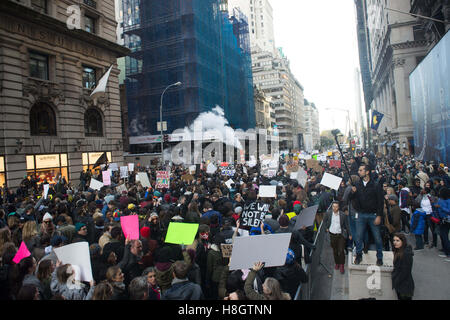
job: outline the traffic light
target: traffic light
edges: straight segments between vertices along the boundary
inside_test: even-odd
[[[166,142],[170,141],[169,140],[169,137],[166,133],[163,137],[163,141]]]

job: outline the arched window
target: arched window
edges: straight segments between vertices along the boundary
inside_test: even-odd
[[[56,136],[56,119],[55,114],[52,108],[47,104],[42,102],[38,102],[31,108],[30,115],[30,129],[31,135],[46,136]]]
[[[93,108],[89,108],[85,113],[84,119],[85,121],[85,135],[88,136],[103,136],[103,132],[102,117],[99,111]]]

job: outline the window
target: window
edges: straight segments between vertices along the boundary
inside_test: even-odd
[[[85,16],[85,31],[89,32],[90,33],[95,33],[95,18],[93,18],[89,16]]]
[[[6,186],[6,179],[5,170],[4,157],[2,156],[0,156],[0,187],[2,187]]]
[[[103,136],[102,119],[102,117],[99,111],[93,108],[91,108],[86,111],[84,116],[85,128],[85,135],[88,136]]]
[[[49,60],[47,55],[42,54],[35,52],[30,52],[30,60],[29,64],[30,68],[30,77],[38,78],[41,79],[45,80],[49,80],[49,72],[48,67],[49,63],[48,62]]]
[[[83,66],[83,88],[92,89],[96,87],[96,70],[93,68],[87,66]]]
[[[92,170],[94,165],[98,159],[102,156],[103,152],[93,152],[91,153],[82,153],[82,160],[83,170],[88,170],[86,169]],[[111,163],[112,163],[112,161],[111,152],[106,152],[108,162]]]
[[[69,181],[67,158],[67,154],[47,154],[43,155],[26,155],[27,171],[27,176],[36,176],[39,180],[38,185],[46,181],[51,184],[57,184],[59,175],[65,178],[68,183]]]
[[[31,0],[31,5],[33,9],[41,13],[47,14],[48,12],[47,0]]]
[[[51,107],[47,104],[42,102],[38,102],[31,108],[30,113],[30,131],[31,135],[44,136],[56,136],[56,121],[54,112]]]

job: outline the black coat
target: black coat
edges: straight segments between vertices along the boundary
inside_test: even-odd
[[[293,263],[293,264],[277,267],[275,271],[274,276],[280,283],[282,291],[286,292],[290,294],[292,299],[294,299],[299,285],[308,281],[308,277],[302,267],[297,263]]]
[[[414,254],[411,246],[408,245],[404,250],[403,257],[396,260],[394,260],[394,269],[392,272],[392,287],[399,293],[403,295],[409,296],[413,296],[414,292],[414,281],[412,276],[412,272],[413,258]]]

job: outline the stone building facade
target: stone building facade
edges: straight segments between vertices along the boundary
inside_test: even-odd
[[[5,0],[0,2],[0,107],[1,111],[0,130],[0,184],[6,184],[10,188],[18,187],[24,176],[35,175],[52,183],[59,173],[74,185],[78,186],[81,170],[91,167],[102,153],[106,151],[110,162],[123,163],[122,129],[118,77],[117,58],[128,54],[129,50],[116,43],[116,24],[113,0],[96,1],[90,0],[79,1],[59,0],[29,0],[15,1]],[[105,94],[95,99],[89,97],[98,80],[113,65]],[[68,20],[75,22],[76,28],[68,28]]]

